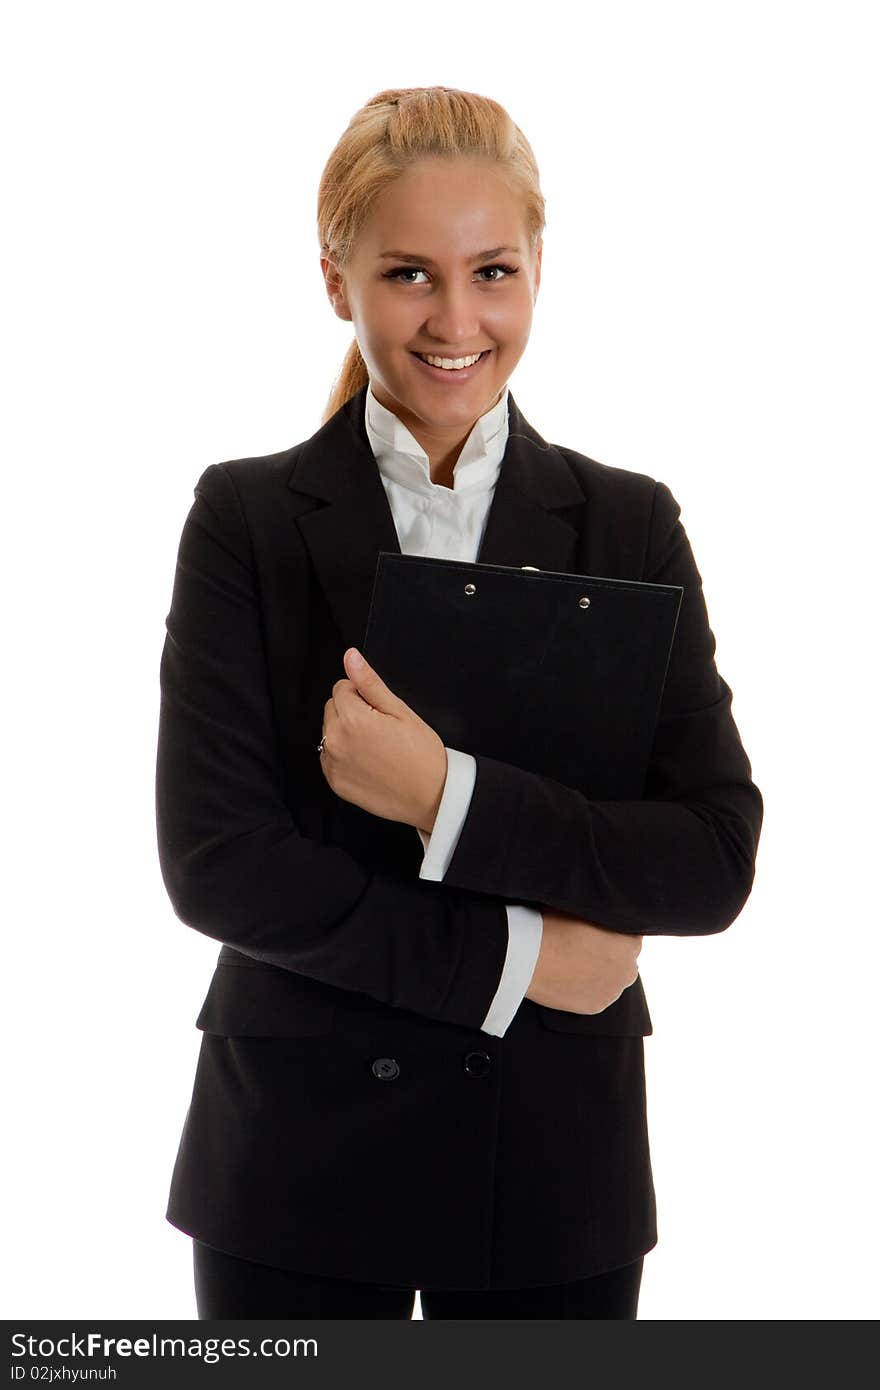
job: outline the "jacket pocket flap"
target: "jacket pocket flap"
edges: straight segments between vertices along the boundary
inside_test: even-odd
[[[326,985],[294,973],[253,961],[238,963],[225,958],[217,962],[209,989],[196,1021],[196,1027],[205,1032],[231,1036],[273,1036],[282,1037],[313,1036],[330,1032],[337,1003]]]
[[[538,1005],[538,1011],[544,1026],[555,1031],[610,1036],[646,1036],[654,1032],[640,976],[614,1002],[601,1012],[594,1014],[580,1014]]]

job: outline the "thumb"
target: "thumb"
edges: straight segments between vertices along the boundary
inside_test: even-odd
[[[357,648],[353,647],[344,652],[343,661],[347,676],[358,692],[371,706],[384,713],[398,713],[403,703],[390,690],[375,670],[369,664]]]

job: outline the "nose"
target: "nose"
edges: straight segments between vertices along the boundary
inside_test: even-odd
[[[441,289],[433,301],[430,314],[425,323],[426,337],[449,345],[458,344],[470,344],[480,339],[479,317],[475,312],[471,294],[472,286],[460,287],[456,285]]]

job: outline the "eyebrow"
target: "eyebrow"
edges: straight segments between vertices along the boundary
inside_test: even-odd
[[[436,264],[430,258],[399,251],[390,250],[380,253],[379,259],[395,259],[420,266],[425,265],[432,266]],[[522,253],[518,246],[498,246],[478,253],[470,258],[470,264],[496,256],[504,252]]]

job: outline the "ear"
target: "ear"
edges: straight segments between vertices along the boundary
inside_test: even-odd
[[[325,282],[325,286],[329,300],[337,316],[346,321],[352,321],[352,316],[347,301],[345,290],[344,275],[331,255],[321,255],[320,263]]]

